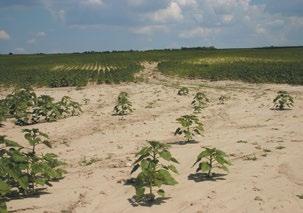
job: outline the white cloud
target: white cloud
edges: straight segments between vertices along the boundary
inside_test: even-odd
[[[34,44],[36,41],[36,39],[34,38],[30,39],[26,42],[29,44]]]
[[[197,5],[197,1],[195,0],[174,0],[181,6],[196,6]]]
[[[138,6],[142,5],[145,1],[146,0],[127,0],[128,4],[132,6]]]
[[[0,40],[9,40],[10,39],[10,35],[5,31],[4,30],[0,30]]]
[[[234,18],[234,16],[230,14],[226,15],[223,15],[222,19],[224,24],[225,22],[226,24],[232,22],[232,21]]]
[[[38,32],[36,35],[36,37],[45,37],[46,35],[46,33],[44,32]]]
[[[166,26],[162,25],[148,25],[146,26],[134,28],[131,28],[130,30],[131,32],[136,34],[151,35],[157,32],[167,32],[165,33],[169,32],[169,30]]]
[[[29,44],[33,44],[40,40],[44,37],[48,35],[44,32],[42,31],[40,32],[38,32],[32,35],[34,36],[26,42]]]
[[[104,4],[103,0],[83,0],[80,2],[84,5],[92,7],[98,7],[103,5]]]
[[[58,11],[55,11],[55,16],[61,21],[65,21],[65,10],[62,9]]]
[[[195,28],[181,32],[179,35],[179,37],[184,38],[204,38],[212,36],[220,32],[221,31],[220,28],[213,28],[201,27],[197,27]]]
[[[157,11],[153,13],[148,15],[151,20],[157,22],[165,23],[166,22],[174,21],[178,21],[183,19],[182,10],[179,5],[179,4],[175,2],[171,2],[168,6],[167,8],[158,10]]]
[[[47,0],[41,0],[43,5],[44,5],[45,8],[49,11],[52,16],[62,22],[65,22],[65,11],[64,9],[60,9],[58,8],[54,5],[55,1]]]
[[[17,48],[13,50],[18,54],[22,54],[26,53],[26,50],[23,48]]]
[[[256,33],[259,34],[265,34],[266,33],[266,29],[259,24],[258,23],[255,29]]]

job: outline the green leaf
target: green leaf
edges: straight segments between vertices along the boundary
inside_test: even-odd
[[[210,165],[206,162],[201,162],[199,165],[199,169],[205,172],[205,171],[209,171],[210,167]]]
[[[134,166],[132,170],[131,169],[131,174],[135,172],[140,166],[141,165],[138,164],[134,165]]]
[[[169,172],[163,169],[160,169],[158,172],[158,173],[160,177],[163,182],[163,184],[168,185],[174,185],[178,183],[171,175]]]
[[[8,213],[7,208],[6,202],[0,199],[0,213]]]
[[[163,189],[159,189],[157,192],[161,197],[165,197],[165,191]]]
[[[223,165],[222,165],[219,167],[227,172],[229,171],[227,167]]]
[[[203,158],[210,156],[210,154],[208,150],[205,150],[201,152],[198,156],[196,162],[192,165],[194,166]]]
[[[8,193],[10,192],[11,187],[5,182],[1,180],[0,181],[0,195],[3,196]]]
[[[141,197],[144,195],[145,189],[144,187],[140,186],[135,188],[136,190],[136,196]]]
[[[226,161],[225,160],[222,156],[213,156],[214,158],[219,164],[224,165]]]
[[[182,134],[181,128],[177,128],[174,134],[177,135],[178,133],[178,135]]]
[[[43,186],[48,182],[47,179],[48,178],[39,178],[35,179],[35,184],[42,186]]]
[[[43,145],[44,143],[47,147],[52,148],[52,143],[51,145],[50,141],[45,140],[44,142],[43,140]]]
[[[171,159],[172,162],[179,164],[179,163],[173,156]]]
[[[143,154],[133,163],[136,164],[141,161],[145,158],[149,156],[149,153],[145,153]]]
[[[161,157],[166,160],[169,161],[170,161],[172,157],[170,152],[166,150],[163,151],[159,153],[160,157]]]
[[[174,165],[170,165],[168,166],[167,167],[167,168],[177,174],[179,174],[175,166]]]

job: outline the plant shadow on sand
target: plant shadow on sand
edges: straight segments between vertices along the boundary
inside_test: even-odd
[[[285,111],[289,111],[293,109],[289,108],[285,108],[281,109],[273,107],[271,107],[270,110],[280,112],[278,111],[282,112]]]
[[[39,189],[34,189],[36,190],[32,193],[28,195],[20,195],[16,192],[13,192],[9,195],[8,200],[16,200],[30,198],[38,198],[42,195],[50,194],[49,192],[45,191],[47,188],[37,188]]]
[[[197,144],[200,142],[193,140],[189,140],[191,141],[182,141],[170,142],[166,144],[175,145],[182,145],[193,144]]]
[[[188,180],[192,180],[196,182],[210,181],[214,181],[225,180],[224,176],[226,176],[226,174],[221,174],[213,173],[213,174],[210,178],[207,174],[201,173],[193,173],[188,176]]]
[[[154,205],[160,205],[167,202],[165,201],[171,198],[169,197],[162,197],[156,198],[152,201],[144,199],[140,200],[142,201],[137,201],[135,200],[135,196],[132,196],[134,197],[128,199],[129,203],[134,207],[141,206],[150,207]],[[130,178],[125,181],[124,185],[128,185],[135,186],[137,182],[136,183],[136,178]]]
[[[144,200],[140,201],[136,201],[134,197],[133,198],[129,198],[128,200],[130,204],[134,207],[140,206],[149,207],[153,206],[154,205],[160,205],[167,202],[165,201],[171,198],[169,197],[165,197],[161,198],[163,197],[156,198],[152,201],[146,200],[146,201]]]

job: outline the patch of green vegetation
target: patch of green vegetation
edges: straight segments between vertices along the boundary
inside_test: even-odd
[[[0,55],[0,84],[16,86],[17,85],[21,86],[28,85],[37,86],[60,87],[74,86],[79,88],[86,85],[90,82],[95,82],[99,84],[105,83],[108,84],[133,81],[135,80],[134,74],[143,69],[137,60],[133,60],[123,53],[114,53],[110,54],[106,53],[93,53],[91,54],[54,54],[32,55],[16,55],[8,56]]]
[[[176,60],[167,60],[160,63],[158,67],[161,72],[166,75],[174,75],[194,79],[198,78],[202,79],[206,79],[214,81],[221,80],[238,80],[255,83],[284,83],[302,85],[303,83],[303,48],[287,49],[276,49],[244,49],[222,50],[215,50],[202,53],[193,56],[191,60],[187,58],[179,58]]]
[[[28,85],[56,87],[74,86],[81,87],[86,85],[90,82],[103,83],[107,84],[124,82],[137,81],[134,75],[144,68],[140,65],[143,61],[153,62],[160,62],[159,69],[164,75],[176,75],[181,77],[194,78],[199,78],[213,80],[239,80],[257,83],[269,82],[274,83],[303,84],[303,47],[296,48],[247,49],[205,49],[201,48],[191,49],[158,50],[140,51],[122,51],[63,54],[7,55],[0,55],[0,84],[5,85],[17,85],[21,86]]]
[[[82,112],[81,105],[74,101],[72,101],[70,97],[66,96],[62,97],[61,101],[55,102],[53,98],[47,95],[37,96],[35,92],[30,88],[24,88],[16,90],[10,94],[4,99],[0,100],[0,117],[3,116],[0,121],[9,118],[16,118],[16,124],[21,126],[33,124],[41,122],[51,122],[55,121],[72,116],[77,116]]]

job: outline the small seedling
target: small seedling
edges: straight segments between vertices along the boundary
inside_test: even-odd
[[[281,150],[281,149],[285,149],[287,147],[283,146],[280,145],[276,147],[276,149]]]
[[[256,148],[254,149],[260,150],[263,148],[259,145],[258,145],[254,147]]]
[[[230,97],[223,95],[222,95],[217,99],[219,100],[219,104],[223,105],[225,102],[226,101],[230,98]]]
[[[241,143],[245,144],[249,142],[246,141],[244,140],[241,140],[237,141],[237,143]]]
[[[155,106],[156,100],[150,102],[149,101],[145,107],[146,108],[154,108]]]
[[[260,196],[256,196],[254,199],[254,200],[259,201],[263,201],[263,200]]]
[[[273,100],[274,104],[274,108],[277,110],[285,110],[286,108],[290,108],[289,109],[293,107],[294,105],[294,100],[292,96],[291,97],[287,91],[279,91],[275,99]]]
[[[175,120],[182,126],[176,129],[174,134],[177,135],[184,135],[184,139],[185,138],[187,143],[189,143],[193,138],[196,134],[201,135],[203,130],[203,125],[199,120],[197,116],[193,115],[185,115]]]
[[[90,99],[86,98],[85,98],[81,101],[83,101],[84,105],[88,105],[88,104],[90,101]]]
[[[243,156],[243,160],[247,160],[256,161],[257,159],[256,155],[255,154],[251,154],[249,155]]]
[[[178,174],[176,167],[172,164],[163,164],[160,160],[164,160],[170,163],[179,163],[171,154],[168,150],[170,146],[166,144],[161,143],[157,141],[148,141],[148,146],[142,148],[136,155],[138,159],[134,162],[133,167],[131,173],[133,173],[140,168],[141,170],[136,179],[134,186],[136,190],[136,194],[134,198],[137,203],[150,203],[152,204],[155,199],[154,188],[157,187],[158,188],[157,193],[160,197],[165,197],[165,191],[160,187],[163,185],[176,185],[177,181],[172,177],[171,172]],[[149,190],[148,193],[145,193],[146,188]]]
[[[204,93],[200,92],[197,92],[191,104],[194,110],[194,113],[199,113],[206,107],[208,102],[209,102],[209,100]]]
[[[89,159],[87,157],[83,157],[79,163],[79,165],[84,166],[88,166],[100,161],[102,161],[102,159],[100,158],[93,157]]]
[[[218,167],[223,170],[228,171],[228,170],[227,166],[231,165],[230,161],[226,159],[227,157],[226,153],[218,149],[214,148],[209,148],[205,147],[203,151],[199,154],[196,161],[193,166],[194,166],[198,163],[199,163],[198,167],[196,170],[196,172],[202,171],[203,172],[207,172],[207,176],[210,177],[212,177],[212,170],[214,167],[214,163],[220,164],[218,166]]]
[[[35,149],[38,144],[43,144],[50,148],[51,148],[51,145],[48,139],[49,139],[48,135],[39,131],[39,129],[25,129],[22,131],[26,134],[24,135],[25,139],[29,142],[29,144],[33,147],[31,148],[33,156],[36,152],[36,149]]]
[[[189,89],[186,87],[181,87],[178,91],[178,93],[177,94],[181,96],[185,96],[189,94]]]
[[[124,92],[121,92],[118,97],[117,100],[117,104],[114,108],[114,115],[116,115],[123,116],[128,114],[132,112],[133,112],[132,104],[129,99],[128,97],[128,93]]]

